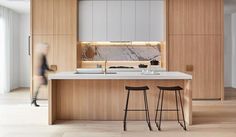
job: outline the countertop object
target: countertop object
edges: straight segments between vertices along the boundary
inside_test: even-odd
[[[152,75],[146,75],[141,73],[143,72],[119,72],[112,74],[75,74],[75,72],[59,72],[61,73],[50,74],[48,78],[49,80],[58,79],[117,79],[124,80],[122,79],[132,80],[157,79],[166,79],[171,80],[171,79],[175,80],[182,79],[191,80],[192,78],[192,76],[191,75],[180,72],[162,72],[156,73]]]

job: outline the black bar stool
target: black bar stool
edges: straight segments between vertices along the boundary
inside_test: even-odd
[[[127,98],[126,103],[125,110],[124,110],[125,112],[123,124],[124,123],[123,127],[124,125],[124,131],[126,131],[126,127],[127,113],[129,111],[145,111],[146,113],[146,120],[150,131],[152,131],[150,120],[148,105],[147,94],[147,90],[148,90],[150,89],[146,86],[142,87],[130,87],[127,86],[125,87],[127,91],[128,90]],[[144,99],[145,109],[128,109],[128,105],[129,101],[130,91],[143,91]]]
[[[160,132],[161,128],[162,112],[163,111],[176,111],[177,113],[177,117],[178,123],[182,126],[184,130],[187,130],[185,120],[183,107],[182,100],[181,96],[180,91],[183,90],[182,88],[178,86],[170,87],[164,87],[158,86],[158,87],[160,90],[158,97],[157,106],[155,118],[155,122],[158,129]],[[163,109],[163,100],[165,91],[173,91],[175,92],[176,108],[177,109]],[[177,93],[179,96],[180,104],[182,112],[183,121],[183,125],[180,121],[179,118],[179,111],[178,102]],[[160,111],[160,113],[159,124],[157,121],[157,116],[159,111]],[[160,96],[161,98],[161,103],[160,110],[159,108]]]

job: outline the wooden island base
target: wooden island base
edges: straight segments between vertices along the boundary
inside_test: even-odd
[[[110,121],[122,121],[124,116],[124,108],[126,100],[127,92],[125,89],[125,86],[142,86],[147,85],[150,89],[148,92],[148,99],[150,115],[151,119],[154,120],[157,101],[157,96],[159,92],[156,86],[174,86],[178,85],[184,88],[182,92],[183,103],[186,122],[190,125],[192,124],[192,101],[191,80],[49,80],[49,124],[56,124],[56,120],[87,120],[91,121],[95,120],[97,121],[101,120]],[[142,92],[131,92],[130,99],[129,108],[137,109],[138,108],[144,108],[144,101]],[[164,97],[164,108],[175,108],[175,100],[173,92],[167,92]],[[145,112],[128,112],[128,120],[145,120]],[[176,120],[176,112],[163,112],[163,120]]]

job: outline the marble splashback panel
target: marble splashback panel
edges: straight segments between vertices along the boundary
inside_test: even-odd
[[[154,59],[160,61],[161,57],[160,49],[160,45],[115,45],[103,45],[83,45],[82,48],[82,61],[102,61],[106,60],[111,61],[149,61]]]

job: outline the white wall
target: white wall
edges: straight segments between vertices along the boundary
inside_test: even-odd
[[[12,42],[13,43],[11,47],[10,48],[10,90],[15,89],[19,87],[19,70],[18,72],[19,68],[19,14],[15,12],[13,12],[12,24],[13,24],[13,30],[12,33],[14,34],[10,36],[14,36],[13,37],[10,42]]]
[[[224,35],[225,33],[224,38],[224,67],[225,65],[224,72],[224,83],[225,87],[231,87],[232,85],[232,38],[231,23],[232,19],[231,21],[231,14],[225,14],[224,25],[225,25],[224,28],[224,32],[225,30]]]
[[[232,87],[235,87],[236,89],[236,13],[232,14]]]
[[[24,14],[14,13],[13,22],[13,41],[10,41],[14,44],[13,45],[10,50],[10,89],[12,90],[21,87],[30,87],[30,57],[28,54],[28,37],[30,33],[30,18],[29,14]]]
[[[30,56],[28,54],[28,37],[30,34],[30,15],[28,14],[20,14],[19,19],[19,87],[30,87]]]

